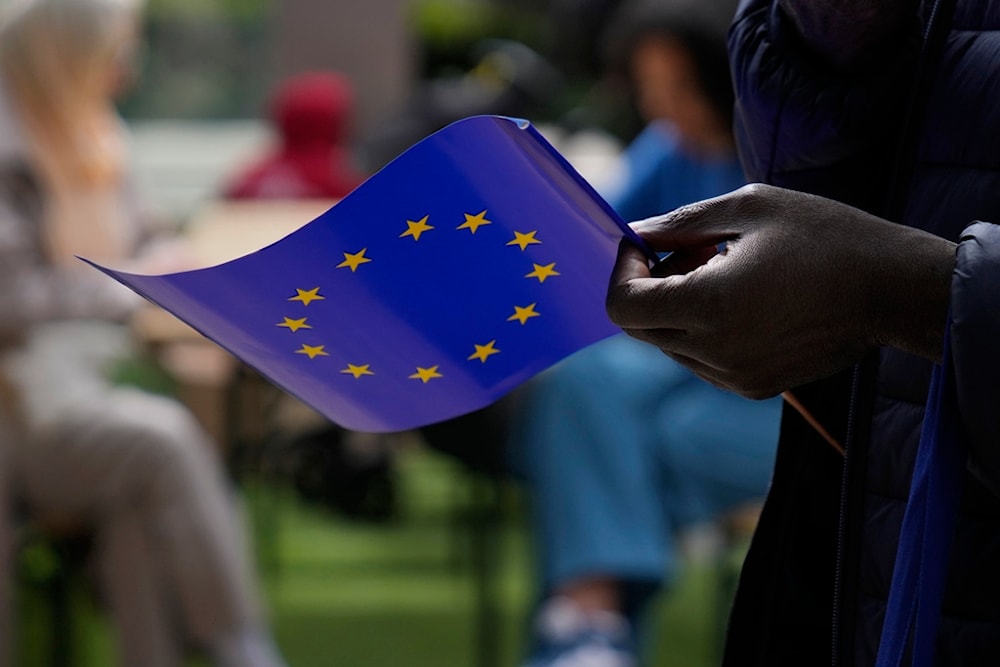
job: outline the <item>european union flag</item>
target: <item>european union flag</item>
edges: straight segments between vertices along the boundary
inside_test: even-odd
[[[549,143],[525,120],[483,116],[461,120],[419,142],[314,221],[262,250],[216,267],[159,276],[131,274],[97,267],[169,311],[283,388],[347,429],[375,432],[404,430],[451,418],[483,407],[567,355],[619,331],[605,315],[604,299],[618,244],[624,234],[641,245],[632,231]]]

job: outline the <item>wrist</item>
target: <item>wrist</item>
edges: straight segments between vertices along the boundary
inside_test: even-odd
[[[873,336],[875,344],[890,346],[921,356],[936,362],[940,360],[950,299],[952,275],[955,267],[956,244],[923,231],[894,225],[898,229],[886,247],[893,247],[897,251],[882,255],[874,289],[875,298],[872,312]]]

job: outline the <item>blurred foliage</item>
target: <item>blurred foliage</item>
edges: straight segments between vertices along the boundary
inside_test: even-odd
[[[423,52],[422,75],[429,78],[467,70],[476,63],[476,45],[487,39],[496,38],[518,41],[540,52],[545,49],[545,16],[543,10],[518,7],[509,4],[484,0],[412,0],[411,20]]]
[[[149,0],[144,14],[144,44],[137,58],[137,77],[134,89],[119,104],[123,115],[130,120],[162,118],[197,120],[257,118],[276,75],[275,18],[280,0]],[[554,52],[553,34],[558,34],[548,2],[534,2],[527,0],[406,0],[410,22],[418,47],[417,77],[426,80],[459,75],[479,69],[489,40],[505,40],[523,44],[560,70],[566,67]],[[565,110],[580,107],[594,82],[589,76],[583,79],[570,77],[571,86],[560,90],[554,108]]]
[[[57,575],[60,566],[59,558],[51,542],[39,539],[31,539],[21,547],[18,560],[18,574],[24,581],[33,585],[40,585]]]
[[[148,0],[145,11],[147,15],[154,18],[173,17],[199,18],[225,16],[231,19],[244,20],[258,19],[267,15],[273,0]]]
[[[167,396],[175,396],[178,388],[177,382],[157,360],[149,356],[134,356],[121,359],[114,363],[108,371],[110,381],[117,386],[131,386],[152,393]]]
[[[525,45],[545,60],[562,79],[562,85],[549,89],[546,107],[531,109],[532,118],[558,122],[571,131],[587,128],[599,128],[627,142],[633,138],[641,127],[641,122],[630,102],[627,90],[606,75],[598,46],[600,38],[615,8],[623,0],[591,0],[577,3],[530,0],[410,0],[412,21],[422,50],[421,75],[427,80],[469,72],[482,75],[484,48],[492,40],[507,40]]]
[[[272,37],[270,23],[273,0],[151,0],[144,15],[144,44],[138,56],[136,85],[119,107],[127,118],[169,118],[202,119],[256,117],[270,81],[271,47]]]
[[[273,76],[273,16],[278,0],[149,0],[144,15],[144,46],[139,56],[137,84],[121,104],[122,113],[129,118],[219,119],[256,117]],[[477,60],[476,45],[489,38],[502,38],[521,42],[541,51],[545,45],[544,11],[491,0],[410,0],[410,21],[418,41],[422,60],[418,74],[426,79],[471,69]]]

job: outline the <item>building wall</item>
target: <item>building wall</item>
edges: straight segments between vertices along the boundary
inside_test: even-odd
[[[276,36],[275,51],[279,78],[316,68],[334,69],[348,76],[356,87],[358,106],[356,121],[357,132],[363,135],[400,109],[409,96],[417,74],[416,45],[407,17],[408,3],[404,0],[282,0],[276,6]]]

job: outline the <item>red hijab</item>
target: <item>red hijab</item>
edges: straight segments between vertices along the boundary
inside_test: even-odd
[[[224,191],[224,196],[233,199],[340,199],[359,185],[363,179],[351,163],[350,152],[344,145],[353,108],[353,92],[349,82],[343,77],[334,73],[316,72],[291,77],[276,89],[270,104],[270,117],[281,141],[271,152],[242,172]]]

